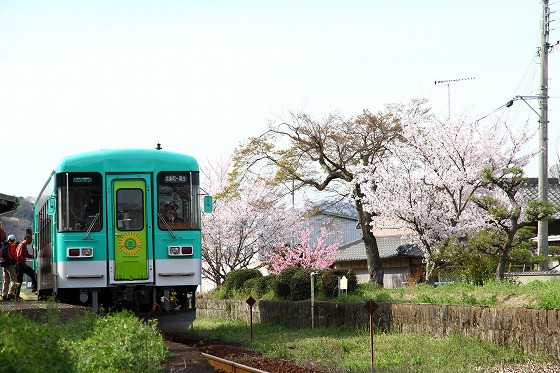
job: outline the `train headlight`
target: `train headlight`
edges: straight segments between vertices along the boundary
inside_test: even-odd
[[[191,246],[169,246],[168,248],[168,252],[169,256],[189,256],[193,255],[193,247]]]
[[[70,258],[89,258],[93,257],[93,248],[89,247],[78,247],[76,248],[68,248],[67,251],[67,257]]]

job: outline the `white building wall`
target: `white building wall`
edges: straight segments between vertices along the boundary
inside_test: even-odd
[[[313,231],[313,236],[310,243],[313,245],[317,242],[315,238],[321,235],[321,230],[323,226],[327,226],[327,232],[332,234],[326,240],[327,244],[332,244],[336,239],[340,245],[357,240],[361,238],[361,230],[357,228],[357,221],[356,219],[330,215],[317,214],[311,217],[309,220],[310,225]]]

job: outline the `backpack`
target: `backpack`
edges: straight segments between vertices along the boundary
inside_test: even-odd
[[[10,245],[13,244],[15,245],[15,243],[6,242],[2,242],[2,245],[0,257],[0,266],[4,267],[4,266],[12,264],[15,264],[16,262],[15,258],[12,258],[10,254]]]

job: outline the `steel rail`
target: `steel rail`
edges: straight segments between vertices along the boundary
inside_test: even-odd
[[[227,373],[268,373],[268,372],[241,364],[205,353],[201,353],[204,358],[215,368]]]

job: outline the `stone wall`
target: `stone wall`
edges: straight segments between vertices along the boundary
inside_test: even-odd
[[[476,306],[469,306],[418,304],[381,303],[373,315],[374,327],[379,331],[410,332],[441,337],[459,334],[468,337],[475,337],[502,346],[514,346],[526,351],[544,351],[554,356],[560,356],[560,309],[504,308],[495,308]],[[262,300],[256,302],[252,308],[253,323],[270,323],[287,325],[295,327],[311,327],[311,301],[276,301]],[[364,303],[314,302],[314,327],[335,326],[340,325],[352,328],[358,327],[366,329],[369,325],[369,315]],[[249,321],[251,307],[243,300],[220,300],[201,297],[197,301],[197,314],[214,318],[224,317],[233,320],[241,319]]]

